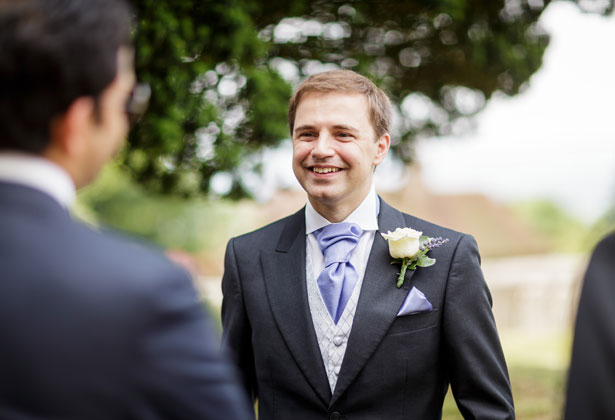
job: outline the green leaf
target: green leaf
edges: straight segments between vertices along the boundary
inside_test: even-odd
[[[422,255],[418,258],[417,263],[417,265],[421,267],[428,267],[435,264],[436,260],[426,256],[427,255]]]
[[[420,237],[419,240],[420,245],[422,245],[430,240],[430,237],[429,237],[425,235],[424,235]]]
[[[428,253],[426,252],[429,252],[429,249],[425,249],[425,250],[417,252],[412,259],[417,260]]]

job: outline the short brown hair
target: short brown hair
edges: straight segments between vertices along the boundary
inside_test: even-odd
[[[392,116],[391,104],[387,95],[370,80],[364,76],[350,70],[332,70],[311,76],[300,84],[291,98],[289,104],[288,119],[291,137],[293,133],[297,107],[306,93],[357,93],[365,95],[367,99],[369,117],[377,139],[383,135],[390,132]]]

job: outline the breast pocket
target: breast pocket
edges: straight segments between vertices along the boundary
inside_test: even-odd
[[[438,324],[439,316],[439,312],[437,308],[430,311],[421,312],[402,316],[398,316],[392,324],[387,333],[387,335],[391,335],[416,331],[432,327]]]

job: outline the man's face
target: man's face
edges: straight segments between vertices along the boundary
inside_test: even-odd
[[[364,95],[351,93],[307,93],[297,107],[293,135],[293,170],[298,180],[307,193],[311,203],[318,210],[320,206],[354,210],[366,196],[371,186],[374,169],[383,159],[387,152],[390,143],[388,133],[376,140],[374,131],[369,118],[367,100]]]
[[[84,160],[85,165],[84,178],[82,184],[87,184],[96,176],[104,164],[114,156],[124,143],[129,129],[129,122],[125,110],[125,104],[135,84],[135,77],[133,67],[132,51],[127,48],[121,48],[118,52],[118,72],[112,83],[103,91],[98,100],[98,115],[92,115],[91,123]]]

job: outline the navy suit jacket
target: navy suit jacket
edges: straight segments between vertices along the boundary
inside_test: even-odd
[[[152,250],[116,237],[98,232],[72,219],[67,211],[47,194],[25,187],[0,181],[0,419],[245,419],[248,415],[249,405],[234,376],[233,368],[220,355],[215,332],[206,317],[187,273]]]
[[[230,348],[241,371],[246,389],[258,400],[259,419],[326,419],[369,420],[411,419],[422,420],[440,419],[443,401],[450,382],[460,412],[468,419],[514,419],[514,410],[507,370],[491,310],[491,298],[480,269],[477,246],[472,237],[440,227],[395,210],[381,200],[379,223],[368,262],[352,328],[335,390],[331,393],[314,330],[307,297],[305,261],[306,243],[304,210],[261,229],[231,240],[227,248],[223,281],[223,344]],[[379,233],[406,226],[422,231],[429,236],[450,238],[450,243],[429,252],[437,261],[434,266],[407,271],[405,284],[399,290],[396,285],[400,264],[392,265],[387,243]],[[433,311],[397,317],[399,308],[413,285],[421,290],[432,303]]]

